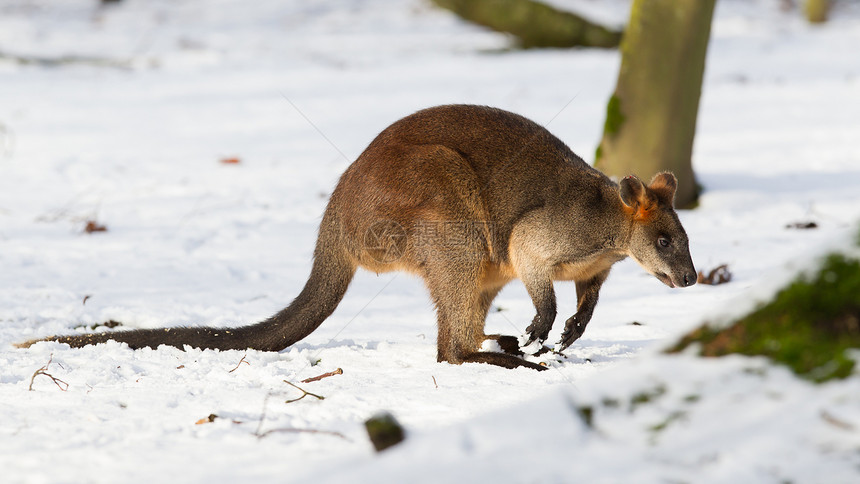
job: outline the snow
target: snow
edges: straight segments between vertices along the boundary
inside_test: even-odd
[[[855,109],[860,105],[860,8],[849,2],[836,2],[830,23],[813,28],[775,1],[722,0],[716,8],[693,163],[705,192],[698,210],[681,212],[697,267],[706,270],[726,262],[735,277],[730,284],[671,290],[627,260],[614,267],[588,329],[562,361],[545,355],[549,372],[435,363],[435,316],[421,281],[408,275],[359,273],[337,311],[309,338],[280,353],[164,349],[132,351],[117,342],[74,350],[52,342],[17,350],[11,344],[35,337],[75,331],[113,319],[129,327],[245,324],[270,316],[296,296],[307,278],[317,223],[337,177],[380,130],[401,116],[430,105],[458,102],[489,104],[521,113],[547,126],[588,161],[592,158],[618,68],[618,53],[607,50],[510,51],[508,37],[468,25],[420,0],[281,2],[129,0],[101,9],[94,0],[6,0],[0,11],[0,198],[0,430],[2,482],[367,482],[497,481],[502,482],[856,482],[860,473],[860,416],[857,378],[814,386],[759,358],[700,359],[691,354],[668,356],[659,351],[702,321],[725,321],[767,298],[798,271],[814,266],[818,256],[854,238],[860,216],[860,126]],[[487,333],[521,334],[534,312],[521,283],[502,291],[488,319]],[[377,455],[365,436],[363,420],[388,409],[407,429],[406,443]],[[553,0],[607,23],[622,23],[630,5],[627,1]],[[555,342],[575,305],[573,285],[560,283]],[[83,234],[87,219],[106,225],[105,233]],[[344,373],[305,385],[300,381],[338,368]],[[50,361],[46,373],[69,384],[62,392],[48,375],[32,376]],[[785,229],[799,221],[816,221],[815,230]],[[42,59],[42,64],[18,64],[9,55]],[[577,408],[592,407],[592,426],[586,425]],[[303,398],[286,380],[322,397]]]

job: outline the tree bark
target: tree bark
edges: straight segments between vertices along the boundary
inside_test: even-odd
[[[490,28],[494,30],[510,33],[516,37],[523,48],[584,46],[589,47],[617,47],[621,38],[621,33],[593,23],[575,14],[558,10],[548,5],[530,0],[432,0],[437,5],[452,11],[464,19]]]
[[[805,14],[808,21],[813,24],[826,22],[830,6],[829,4],[829,0],[806,0],[804,7]]]
[[[660,171],[672,171],[678,179],[676,206],[688,207],[697,200],[698,191],[692,168],[691,158],[708,41],[715,0],[634,0],[630,21],[621,45],[622,59],[616,89],[608,103],[603,136],[596,154],[595,166],[610,175],[621,176],[636,174],[645,179]]]

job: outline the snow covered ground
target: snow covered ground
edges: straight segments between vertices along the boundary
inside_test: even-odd
[[[0,7],[0,464],[3,483],[152,482],[697,482],[856,482],[860,477],[860,388],[857,377],[815,387],[760,359],[737,357],[710,360],[658,351],[704,320],[722,320],[754,306],[827,249],[845,244],[860,220],[860,7],[837,1],[830,23],[813,28],[778,1],[720,0],[713,28],[694,156],[695,171],[706,190],[698,210],[682,213],[696,266],[706,270],[727,262],[735,277],[731,284],[671,290],[627,260],[613,269],[587,332],[550,371],[510,370],[475,364],[456,366],[435,363],[435,320],[421,281],[403,274],[359,274],[336,313],[306,340],[282,352],[130,350],[116,343],[78,349],[47,343],[16,350],[12,343],[114,320],[130,327],[253,323],[289,303],[306,281],[318,220],[337,177],[379,131],[397,118],[429,105],[458,102],[488,104],[516,111],[545,125],[589,161],[594,153],[619,64],[618,52],[599,50],[510,51],[507,37],[468,25],[420,0],[214,1],[125,0],[118,6],[98,9],[95,0],[5,0]],[[502,291],[488,320],[488,332],[520,334],[533,316],[532,304],[518,282]],[[366,438],[362,421],[383,409],[392,412],[408,429],[407,443],[377,456]],[[552,0],[606,22],[624,23],[628,1]],[[558,284],[560,321],[575,311],[574,286]],[[285,380],[326,398],[284,402],[302,395]],[[338,368],[344,373],[305,385],[299,381]],[[107,226],[107,232],[84,234],[88,219]],[[789,230],[787,223],[816,221],[816,230]],[[32,376],[50,361],[45,372],[69,385],[64,392],[46,375]]]

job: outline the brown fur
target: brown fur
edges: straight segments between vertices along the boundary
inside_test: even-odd
[[[528,330],[530,341],[547,339],[557,312],[553,280],[575,280],[578,299],[578,312],[566,322],[561,348],[567,347],[583,333],[596,304],[599,290],[613,264],[629,255],[670,286],[686,286],[696,281],[685,235],[672,206],[676,182],[671,173],[658,174],[647,187],[635,176],[623,179],[620,186],[586,164],[550,132],[517,114],[482,106],[453,105],[427,109],[401,119],[383,131],[344,173],[333,193],[322,220],[313,269],[305,289],[287,308],[262,323],[235,329],[185,328],[134,331],[48,338],[78,346],[112,339],[128,342],[130,346],[185,345],[212,348],[252,348],[278,351],[309,335],[335,309],[359,266],[375,272],[403,270],[423,277],[436,308],[438,323],[437,360],[454,363],[483,362],[508,367],[543,368],[518,357],[514,338],[484,334],[484,323],[493,298],[512,279],[522,280],[538,312]],[[478,351],[485,339],[497,339],[507,353],[490,353]],[[672,248],[656,248],[659,237],[671,239]]]

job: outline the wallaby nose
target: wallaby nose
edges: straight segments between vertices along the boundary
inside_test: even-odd
[[[684,287],[688,287],[697,283],[697,276],[694,274],[689,273],[685,273],[683,279]]]

